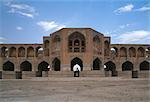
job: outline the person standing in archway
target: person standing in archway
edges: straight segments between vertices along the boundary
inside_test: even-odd
[[[74,65],[73,69],[74,73],[74,77],[79,77],[80,75],[81,67],[77,64],[75,65]]]

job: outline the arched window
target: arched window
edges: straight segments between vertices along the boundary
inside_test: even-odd
[[[20,68],[21,71],[32,71],[32,64],[30,62],[26,61],[25,61],[21,63]]]
[[[150,70],[150,63],[146,61],[144,61],[140,63],[140,71],[145,70]]]
[[[44,42],[44,48],[49,48],[49,42],[50,41],[46,40]]]
[[[104,70],[109,71],[115,71],[116,70],[116,66],[115,63],[111,62],[113,61],[109,61],[103,65],[106,65],[106,69]]]
[[[86,47],[85,43],[85,39],[84,35],[78,32],[75,32],[71,34],[68,38],[68,44],[69,52],[85,52],[85,45]]]
[[[7,57],[8,55],[8,48],[6,47],[2,47],[1,50],[1,57]]]
[[[45,56],[49,56],[49,41],[47,40],[45,41],[44,42],[44,54]]]
[[[59,35],[55,35],[53,39],[53,49],[55,50],[59,50],[60,48],[60,42],[61,40]]]
[[[122,71],[132,71],[133,70],[133,66],[132,62],[128,61],[127,61],[123,63],[122,66]]]
[[[101,47],[100,43],[100,39],[98,35],[97,35],[93,37],[93,41],[94,53],[101,53],[101,52],[100,45]]]
[[[116,56],[117,58],[118,56],[118,49],[116,47],[112,47],[111,50],[111,54]]]
[[[110,42],[106,41],[104,43],[104,54],[105,56],[109,56],[109,43]]]
[[[139,47],[137,51],[137,56],[140,57],[144,57],[145,50],[143,49],[145,48]]]
[[[101,62],[99,58],[96,58],[93,62],[93,70],[100,70],[101,64]]]
[[[127,49],[125,47],[121,47],[120,50],[120,57],[127,57]]]
[[[28,49],[27,47],[27,57],[34,57],[34,48],[33,47],[29,47]]]
[[[93,41],[94,43],[98,43],[99,45],[100,41],[100,39],[97,35],[93,37]]]
[[[38,57],[43,54],[43,48],[39,46],[39,47],[36,48],[36,57]]]
[[[9,56],[12,57],[16,57],[16,48],[15,47],[11,47],[9,50]]]
[[[3,71],[14,71],[14,64],[12,62],[8,61],[4,63],[3,66]]]
[[[52,62],[52,66],[55,72],[56,71],[60,71],[61,62],[60,61],[58,58],[55,58]]]
[[[25,48],[24,47],[20,47],[18,50],[18,57],[25,57]]]
[[[38,70],[41,71],[49,71],[48,66],[49,64],[46,62],[45,61],[41,62],[38,66]]]
[[[129,56],[132,57],[136,57],[136,52],[135,48],[131,47],[129,49]]]

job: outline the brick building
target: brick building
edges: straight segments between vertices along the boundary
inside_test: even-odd
[[[130,77],[131,73],[136,70],[139,72],[139,77],[148,77],[150,68],[150,44],[111,44],[111,38],[106,36],[105,35],[90,28],[63,28],[53,33],[48,36],[43,36],[43,44],[0,44],[0,70],[3,78],[14,78],[15,74],[15,71],[22,71],[23,77],[34,77],[36,71],[43,71],[43,73],[48,72],[48,76],[72,76],[72,68],[76,63],[80,65],[82,71],[80,76],[103,76],[105,71],[110,72],[110,76],[113,71],[118,71],[117,77],[118,76]],[[104,65],[107,67],[104,69]],[[47,67],[49,66],[51,70]]]

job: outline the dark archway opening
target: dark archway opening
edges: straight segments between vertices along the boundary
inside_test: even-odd
[[[133,69],[133,64],[130,62],[128,61],[122,64],[122,71],[132,71]]]
[[[45,61],[41,62],[38,66],[38,71],[49,71],[48,65],[50,65],[46,62]]]
[[[150,63],[146,61],[143,61],[140,65],[140,70],[150,70]]]
[[[32,64],[30,63],[31,62],[25,61],[21,63],[20,67],[21,71],[32,71]]]
[[[104,64],[106,65],[105,71],[116,71],[116,65],[111,61],[108,62]]]
[[[60,71],[60,67],[61,63],[59,59],[57,58],[55,58],[52,63],[54,70],[55,71]]]
[[[7,62],[3,64],[3,71],[14,71],[14,64],[12,62],[8,61]]]
[[[93,62],[93,70],[100,70],[101,64],[101,60],[100,62],[99,58],[96,58]]]
[[[77,57],[75,58],[71,61],[71,71],[73,71],[73,67],[76,63],[77,64],[81,67],[81,72],[83,69],[83,63],[81,59]]]

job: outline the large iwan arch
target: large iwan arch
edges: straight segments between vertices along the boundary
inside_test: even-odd
[[[85,52],[86,43],[86,39],[85,39],[84,35],[78,32],[75,32],[71,34],[68,38],[68,48],[69,52]]]

